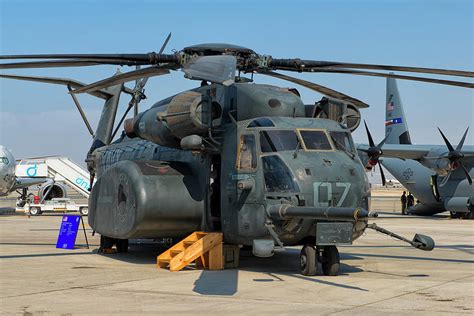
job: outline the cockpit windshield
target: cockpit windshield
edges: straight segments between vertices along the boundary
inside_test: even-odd
[[[283,151],[293,151],[297,148],[298,144],[298,138],[296,133],[292,130],[267,130],[260,132],[260,138],[261,150],[263,153]]]
[[[332,131],[331,130],[330,135],[336,147],[337,148],[335,149],[348,151],[354,153],[355,151],[354,145],[348,133],[346,132]]]
[[[9,161],[7,157],[0,157],[0,165],[4,164],[7,165],[8,165]]]
[[[331,150],[332,148],[330,143],[326,135],[327,134],[320,130],[300,130],[300,134],[304,143],[306,151],[307,150]]]

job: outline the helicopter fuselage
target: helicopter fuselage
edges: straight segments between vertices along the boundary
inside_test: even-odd
[[[281,205],[305,208],[368,208],[370,193],[365,170],[356,152],[349,130],[334,120],[306,116],[305,107],[298,95],[288,89],[264,85],[236,84],[231,87],[215,85],[204,86],[163,100],[124,125],[127,135],[115,143],[97,149],[93,154],[94,170],[98,178],[90,199],[89,222],[94,229],[103,235],[119,239],[140,238],[181,237],[195,230],[222,230],[226,242],[247,245],[258,239],[272,239],[270,229],[277,234],[279,241],[286,245],[302,244],[314,241],[317,223],[326,220],[299,217],[271,218],[270,209]],[[202,150],[183,148],[183,138],[197,135],[203,140]],[[353,219],[352,241],[361,235],[366,226],[366,220]]]

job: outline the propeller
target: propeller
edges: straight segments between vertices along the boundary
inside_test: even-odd
[[[367,149],[359,149],[362,151],[366,153],[369,158],[369,164],[374,167],[377,163],[379,166],[380,173],[381,175],[382,183],[385,187],[386,182],[386,178],[382,168],[379,162],[379,158],[383,155],[382,147],[385,143],[389,135],[388,135],[377,145],[376,146],[374,142],[371,134],[367,125],[366,121],[364,119],[364,123],[369,143],[369,148]]]
[[[452,171],[458,169],[459,167],[463,170],[464,174],[470,185],[472,185],[472,179],[467,169],[463,163],[462,160],[466,155],[462,152],[462,148],[469,129],[469,126],[465,131],[461,140],[455,149],[444,134],[438,126],[438,129],[449,151],[447,155],[441,156],[436,158],[448,158],[449,162],[450,169],[446,177],[442,180],[441,186],[447,183],[451,175]]]

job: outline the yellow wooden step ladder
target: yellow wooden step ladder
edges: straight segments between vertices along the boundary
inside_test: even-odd
[[[224,268],[223,255],[223,235],[219,232],[195,232],[190,235],[157,257],[157,266],[160,268],[165,268],[169,267],[170,271],[179,271],[194,262],[195,262],[197,268],[203,268],[213,270],[219,270]]]

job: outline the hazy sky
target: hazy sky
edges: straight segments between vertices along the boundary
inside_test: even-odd
[[[210,42],[226,42],[248,47],[262,54],[270,54],[277,58],[294,57],[310,59],[470,70],[474,70],[474,1],[354,1],[173,1],[43,1],[0,0],[0,54],[52,53],[140,53],[158,51],[168,32],[174,33],[166,52],[194,44]],[[90,144],[90,138],[65,87],[0,79],[0,143],[12,149],[16,158],[52,154],[65,155],[82,164]],[[472,145],[474,141],[473,115],[474,95],[472,90],[425,83],[398,81],[413,142],[418,143],[443,144],[435,127],[440,126],[451,141],[457,144],[467,126],[473,128],[465,142]],[[371,107],[363,111],[363,116],[368,122],[376,141],[384,137],[385,79],[333,74],[295,74],[300,77],[328,86],[367,102]],[[147,100],[142,101],[141,108],[147,108],[156,101],[179,91],[197,86],[199,82],[184,79],[180,71],[169,76],[150,79],[146,88]],[[69,77],[85,82],[92,82],[112,75],[117,69],[111,66],[6,71],[3,73]],[[95,126],[101,110],[101,102],[93,97],[81,96],[80,100]],[[298,86],[305,103],[312,103],[322,96]],[[291,86],[285,82],[257,76],[255,82]],[[356,142],[366,142],[365,132],[360,128],[353,134]],[[121,100],[122,108],[130,101],[125,95]]]

